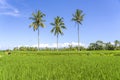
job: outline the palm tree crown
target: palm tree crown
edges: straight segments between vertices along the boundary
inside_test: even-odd
[[[83,19],[84,15],[82,10],[77,9],[75,13],[76,14],[73,14],[72,22],[73,21],[74,21],[79,24],[82,24]]]
[[[59,35],[59,34],[63,35],[62,29],[66,29],[65,25],[63,21],[63,18],[61,18],[58,16],[54,19],[54,23],[49,23],[53,26],[54,26],[51,31],[53,33],[54,31],[54,35]]]
[[[46,15],[44,14],[39,10],[38,9],[37,13],[32,13],[32,17],[29,18],[34,21],[32,23],[30,26],[31,27],[33,27],[34,31],[37,30],[38,30],[39,26],[40,26],[44,28],[45,26],[43,22],[45,22],[45,20],[43,20],[43,17]]]

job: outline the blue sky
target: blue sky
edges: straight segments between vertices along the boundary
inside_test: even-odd
[[[55,45],[56,39],[56,38],[52,33],[51,35],[50,31],[52,28],[52,26],[50,24],[54,19],[56,16],[60,16],[64,18],[64,21],[67,28],[67,30],[63,30],[64,32],[64,36],[60,36],[59,38],[59,42],[60,42],[62,46],[66,45],[69,43],[77,44],[77,27],[75,27],[75,23],[71,21],[72,15],[75,11],[77,9],[82,9],[85,15],[83,23],[84,24],[80,26],[80,40],[81,44],[86,45],[87,45],[91,42],[95,42],[97,40],[101,40],[105,42],[112,42],[115,40],[119,40],[120,38],[120,0],[0,0],[0,49],[6,49],[10,48],[11,49],[16,46],[36,46],[37,44],[37,32],[34,32],[32,28],[29,28],[29,24],[33,21],[29,20],[29,18],[31,16],[32,12],[35,12],[36,10],[40,10],[47,15],[46,16],[44,19],[47,21],[45,22],[46,28],[40,28],[40,40],[41,46],[51,46]]]

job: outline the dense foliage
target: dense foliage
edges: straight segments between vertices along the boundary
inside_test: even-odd
[[[94,43],[90,43],[90,44],[87,49],[90,50],[120,50],[120,41],[116,40],[115,40],[113,44],[110,42],[105,43],[105,42],[99,40]],[[117,41],[119,42],[116,42]]]

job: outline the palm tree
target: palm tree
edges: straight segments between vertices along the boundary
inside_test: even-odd
[[[62,29],[66,29],[63,19],[64,18],[62,18],[58,16],[55,18],[54,17],[54,22],[52,23],[50,23],[53,27],[51,31],[53,33],[54,33],[55,36],[57,36],[57,52],[58,50],[58,37],[60,34],[63,35]]]
[[[114,41],[115,47],[116,50],[119,44],[119,41],[117,40]]]
[[[79,24],[83,25],[82,24],[82,23],[84,15],[82,10],[77,9],[75,13],[74,15],[73,13],[73,16],[72,21],[76,21],[75,22],[78,26],[78,30],[77,28],[78,32],[78,52],[80,50],[80,46],[79,41],[80,43],[79,34]]]
[[[30,24],[30,26],[31,28],[32,26],[34,31],[38,30],[38,51],[40,49],[39,46],[39,27],[40,27],[44,28],[45,26],[43,22],[45,22],[45,20],[43,20],[43,17],[46,15],[39,10],[35,13],[32,13],[32,17],[28,18],[34,21]]]

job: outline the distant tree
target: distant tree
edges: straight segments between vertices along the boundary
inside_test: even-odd
[[[50,51],[51,49],[47,47],[46,46],[44,50],[46,51]]]
[[[100,45],[103,45],[103,41],[99,40],[98,41],[97,39],[96,44]]]
[[[88,50],[96,50],[97,44],[95,43],[90,43],[89,47],[88,45]]]
[[[72,48],[72,50],[77,51],[78,50],[78,46],[76,46]],[[86,50],[86,48],[82,46],[79,46],[81,51],[84,50]]]
[[[73,46],[72,45],[68,45],[69,49],[72,50],[73,48]]]
[[[96,46],[97,44],[96,49],[97,50],[104,50],[104,42],[100,40],[99,40],[97,41],[96,42]]]
[[[73,13],[73,16],[72,21],[76,21],[75,22],[78,26],[78,30],[77,28],[78,32],[78,52],[80,49],[80,45],[79,32],[79,24],[83,25],[82,24],[82,23],[84,15],[82,10],[77,9],[75,13],[74,15]]]
[[[114,50],[115,49],[114,45],[113,45],[109,42],[107,43],[106,44],[106,50]]]
[[[99,40],[94,43],[90,43],[89,47],[88,45],[88,50],[105,50],[105,43],[102,41]]]
[[[116,40],[115,39],[114,44],[116,50],[119,45],[120,43],[120,41]]]
[[[26,51],[26,48],[23,46],[22,46],[18,49],[21,51]]]
[[[12,50],[16,51],[19,50],[19,49],[20,48],[16,47]]]
[[[26,47],[22,46],[20,47],[16,47],[12,50],[14,50],[17,51],[15,50],[22,51],[37,51],[39,49],[36,47]]]
[[[40,49],[39,46],[39,27],[45,28],[43,27],[45,27],[43,22],[45,22],[45,20],[43,20],[43,17],[46,15],[39,10],[35,13],[32,13],[32,17],[29,18],[34,21],[32,23],[30,26],[31,28],[32,26],[34,31],[38,30],[38,51]]]
[[[51,31],[53,33],[54,33],[55,36],[57,36],[57,52],[58,50],[58,37],[60,34],[63,35],[62,29],[66,29],[63,19],[64,18],[62,18],[58,16],[55,18],[54,17],[54,22],[52,23],[50,23],[53,27]]]

